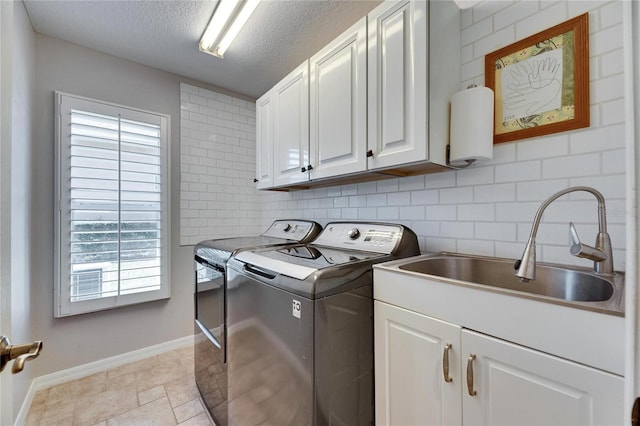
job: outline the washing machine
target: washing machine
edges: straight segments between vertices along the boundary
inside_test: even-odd
[[[206,240],[197,244],[194,250],[195,276],[195,286],[194,297],[195,307],[194,360],[195,380],[206,407],[218,426],[227,425],[227,366],[226,321],[226,272],[227,262],[232,255],[251,248],[283,246],[311,241],[318,235],[322,228],[317,222],[302,220],[275,220],[267,230],[260,235],[254,236]]]
[[[228,329],[228,406],[229,424],[247,426],[264,424],[283,425],[370,425],[374,423],[373,334],[373,264],[420,254],[415,232],[402,225],[364,222],[334,222],[328,224],[317,238],[310,243],[243,251],[233,256],[228,263],[227,297]]]

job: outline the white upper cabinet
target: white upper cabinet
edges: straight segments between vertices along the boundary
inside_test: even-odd
[[[275,186],[281,186],[309,180],[306,167],[309,163],[309,66],[308,59],[276,85],[271,91],[275,110],[274,119],[274,177],[273,182]]]
[[[310,164],[312,168],[310,174],[311,180],[363,171],[366,170],[367,95],[366,91],[367,73],[367,20],[365,16],[340,36],[322,49],[310,59]]]
[[[273,91],[269,91],[256,101],[256,176],[255,181],[257,189],[269,188],[274,186],[273,173],[274,125],[273,114],[274,112]]]
[[[428,139],[427,134],[428,122],[427,101],[428,97],[427,86],[427,22],[428,16],[427,1],[386,1],[368,14],[368,170],[428,160]]]
[[[349,179],[362,179],[367,171],[392,174],[400,176],[446,170],[446,148],[449,137],[449,99],[460,87],[460,12],[453,1],[435,1],[387,0],[318,52],[258,100],[257,145],[257,188],[282,187],[309,187],[316,181],[333,182]],[[267,116],[271,117],[271,123],[265,122]]]

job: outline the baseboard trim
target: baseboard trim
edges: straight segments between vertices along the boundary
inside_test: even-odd
[[[193,335],[185,336],[185,337],[118,355],[53,373],[37,377],[33,379],[15,421],[15,425],[24,425],[28,412],[37,391],[73,380],[79,379],[94,374],[112,369],[120,366],[156,355],[189,346],[193,344]]]

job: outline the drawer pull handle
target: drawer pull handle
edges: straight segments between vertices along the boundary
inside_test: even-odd
[[[474,389],[474,379],[473,366],[473,362],[476,358],[476,354],[470,354],[468,358],[467,367],[467,382],[468,392],[470,396],[475,396],[478,394],[477,393]]]
[[[452,347],[452,345],[448,343],[447,343],[444,348],[443,355],[443,370],[444,380],[447,384],[453,381],[453,379],[449,374],[449,351]]]

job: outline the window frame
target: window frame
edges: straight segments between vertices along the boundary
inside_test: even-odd
[[[55,158],[54,199],[55,207],[54,286],[54,318],[62,317],[116,308],[129,305],[170,298],[171,221],[170,212],[171,189],[170,122],[169,115],[56,91],[55,96]],[[95,113],[119,117],[124,119],[157,124],[160,128],[160,186],[160,227],[160,261],[161,265],[160,280],[160,289],[71,302],[70,269],[70,220],[67,220],[72,209],[65,201],[69,198],[70,188],[68,182],[70,167],[69,161],[70,143],[70,115],[71,109],[78,109]]]

